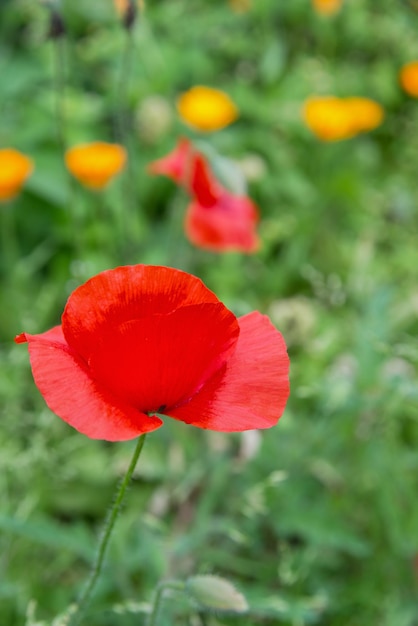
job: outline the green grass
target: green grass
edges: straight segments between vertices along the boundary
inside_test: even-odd
[[[251,603],[248,617],[207,616],[207,626],[307,626],[417,626],[418,512],[418,290],[418,191],[416,183],[418,103],[401,92],[397,76],[402,63],[418,57],[418,14],[409,2],[347,0],[341,13],[328,21],[313,14],[308,0],[255,0],[252,12],[238,15],[229,10],[226,0],[148,0],[146,11],[135,29],[129,76],[122,73],[125,38],[110,2],[62,2],[69,35],[58,42],[45,41],[48,11],[40,3],[8,0],[0,7],[0,145],[16,147],[35,159],[36,171],[13,204],[0,206],[2,234],[8,229],[0,250],[0,503],[0,625],[23,626],[29,602],[36,600],[36,619],[48,623],[76,597],[94,556],[95,541],[116,484],[129,462],[133,443],[112,444],[86,439],[49,412],[33,383],[26,349],[13,343],[13,336],[22,331],[39,333],[57,323],[69,292],[89,276],[122,263],[165,263],[199,275],[238,316],[256,308],[270,315],[290,345],[292,394],[280,425],[253,438],[200,431],[173,420],[149,437],[108,555],[107,565],[85,623],[91,626],[139,626],[145,623],[143,609],[159,579],[209,572],[231,579]],[[172,149],[179,134],[194,136],[207,151],[238,161],[256,155],[264,173],[249,182],[249,192],[260,207],[263,248],[254,256],[218,255],[192,248],[183,235],[182,221],[187,199],[167,180],[146,175],[146,164]],[[369,96],[385,106],[385,122],[376,131],[342,142],[327,145],[316,140],[301,122],[300,106],[313,93]],[[67,145],[92,139],[121,140],[121,127],[126,128],[131,169],[99,198],[71,183],[63,165],[60,134]],[[199,82],[227,90],[242,112],[233,127],[199,139],[177,120],[174,103],[178,93]],[[161,626],[200,624],[191,604],[174,595],[161,614]],[[54,65],[58,46],[62,52],[61,93],[57,95]],[[162,97],[163,112],[149,121],[149,97]],[[57,131],[56,98],[65,124]]]

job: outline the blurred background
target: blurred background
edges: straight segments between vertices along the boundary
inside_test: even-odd
[[[98,533],[115,486],[129,462],[133,444],[90,441],[49,412],[33,382],[26,348],[12,343],[17,332],[39,333],[58,323],[68,294],[92,274],[127,262],[170,265],[195,274],[238,316],[255,309],[268,314],[287,340],[291,362],[291,397],[283,418],[272,430],[229,435],[201,431],[172,420],[149,436],[110,549],[106,567],[86,621],[91,626],[144,625],[143,607],[159,579],[214,572],[234,582],[250,603],[249,615],[197,617],[188,603],[173,597],[161,617],[161,625],[326,626],[418,626],[418,545],[418,244],[418,100],[401,88],[399,73],[405,63],[418,59],[418,6],[414,0],[347,0],[326,15],[308,0],[148,0],[127,29],[126,6],[103,0],[42,3],[35,0],[2,0],[0,7],[0,148],[15,148],[32,159],[34,170],[14,199],[0,203],[0,503],[0,625],[47,624],[74,599],[89,570]],[[243,186],[260,210],[260,250],[253,254],[210,252],[191,245],[182,230],[188,195],[168,179],[147,174],[147,164],[173,150],[179,136],[188,136],[210,157],[226,184]],[[372,98],[385,109],[380,127],[341,141],[321,141],[302,119],[303,102],[314,95]],[[126,168],[102,193],[86,189],[67,172],[63,155],[68,146],[96,140],[123,143],[129,154]],[[178,95],[195,85],[208,85],[226,91],[240,111],[237,121],[220,131],[202,134],[186,125],[175,108]]]

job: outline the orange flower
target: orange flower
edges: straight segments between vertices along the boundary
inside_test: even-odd
[[[345,104],[349,111],[352,121],[352,126],[355,133],[362,132],[366,132],[372,130],[377,127],[382,123],[384,116],[383,108],[376,102],[368,98],[358,97],[345,98]]]
[[[400,71],[399,76],[400,83],[403,88],[405,92],[414,97],[418,97],[418,61],[413,61],[406,64],[402,67]]]
[[[209,132],[219,130],[227,126],[236,120],[238,116],[238,110],[236,106],[227,94],[217,89],[204,86],[196,86],[184,93],[178,98],[177,107],[180,117],[188,124],[192,127],[200,131]]]
[[[76,146],[66,151],[65,158],[66,166],[73,176],[79,180],[85,186],[96,190],[104,188],[110,181],[115,176],[123,169],[127,159],[127,154],[124,148],[117,144],[113,144],[102,142],[95,142]]]
[[[305,123],[316,136],[325,141],[334,141],[348,138],[354,135],[350,117],[342,99],[330,96],[332,97],[317,97],[309,98],[305,103],[303,113]]]
[[[350,138],[361,132],[365,132],[374,129],[382,122],[384,115],[382,107],[371,99],[359,97],[341,98],[331,97],[316,97],[310,98],[304,103],[303,116],[306,124],[317,137],[324,141],[336,141]]]
[[[11,148],[0,149],[0,201],[6,201],[15,197],[19,192],[25,181],[33,171],[33,161],[28,157],[16,150]]]
[[[312,0],[314,9],[318,13],[322,15],[332,15],[338,12],[341,8],[342,4],[342,0]]]

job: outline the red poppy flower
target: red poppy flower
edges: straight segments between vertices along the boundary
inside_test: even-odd
[[[258,222],[258,210],[254,203],[246,196],[241,196],[233,194],[219,184],[210,172],[208,164],[202,155],[196,154],[193,161],[190,184],[194,199],[187,209],[185,221],[185,227],[186,233],[191,242],[200,247],[216,251],[235,250],[246,252],[255,252],[259,246],[259,239],[255,229]]]
[[[256,229],[259,218],[257,206],[246,196],[233,194],[219,183],[213,174],[207,161],[203,155],[194,149],[189,139],[182,138],[178,142],[176,147],[170,154],[150,164],[149,171],[154,174],[161,174],[170,178],[179,185],[184,186],[193,198],[186,212],[185,225],[186,234],[191,242],[197,246],[215,251],[235,250],[249,253],[257,250],[259,246],[259,240]]]
[[[192,144],[190,140],[182,136],[178,141],[174,150],[164,157],[154,161],[148,165],[148,171],[152,174],[165,176],[171,179],[177,184],[187,186],[187,174],[191,161],[193,150]]]
[[[289,393],[288,371],[289,363],[284,340],[265,315],[254,312],[237,319],[199,279],[182,271],[165,267],[137,265],[121,267],[100,273],[75,290],[69,297],[62,318],[62,325],[38,335],[23,333],[16,338],[17,343],[28,342],[34,380],[50,409],[77,430],[92,438],[114,441],[127,440],[160,427],[163,421],[155,414],[163,414],[201,428],[230,432],[270,427],[276,424],[284,409]]]

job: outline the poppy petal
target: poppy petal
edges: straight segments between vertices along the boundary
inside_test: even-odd
[[[167,314],[183,306],[204,303],[220,303],[215,294],[207,288],[199,278],[178,270],[161,266],[134,265],[136,266],[124,266],[98,274],[79,287],[70,295],[62,317],[63,334],[71,348],[87,360],[95,348],[100,335],[108,333],[113,328],[130,321],[144,318],[154,314]]]
[[[62,330],[62,326],[58,325],[45,332],[36,335],[32,335],[28,333],[21,333],[15,337],[15,343],[28,343],[30,338],[31,340],[35,337],[38,339],[44,339],[51,342],[55,341],[61,343],[65,343],[65,339]]]
[[[93,378],[117,397],[144,412],[162,413],[167,409],[187,402],[226,362],[234,351],[240,330],[237,319],[221,302],[214,304],[203,304],[187,306],[165,315],[153,315],[146,318],[130,320],[98,334],[95,348],[88,360],[88,366]]]
[[[212,175],[207,160],[198,152],[194,157],[191,170],[190,189],[191,195],[193,195],[201,206],[207,208],[211,207],[217,202],[220,191]]]
[[[192,151],[192,145],[189,139],[182,137],[178,141],[174,150],[167,155],[150,163],[147,168],[148,172],[152,174],[165,176],[171,179],[178,184],[183,184],[188,177],[188,173]]]
[[[185,232],[190,241],[197,246],[216,251],[236,250],[249,253],[258,250],[260,243],[259,238],[255,230],[258,219],[257,208],[247,197],[235,196],[225,191],[217,204],[210,208],[205,208],[197,202],[191,203],[187,210],[185,220]]]
[[[288,378],[289,360],[283,338],[267,317],[256,311],[238,319],[240,327],[240,334],[235,351],[227,363],[225,370],[218,373],[185,405],[170,411],[170,416],[200,428],[229,432],[268,428],[276,424],[284,410],[289,393],[289,382]]]
[[[154,416],[149,416],[122,402],[106,389],[91,378],[84,362],[73,353],[66,342],[60,327],[56,327],[40,335],[31,335],[24,333],[15,340],[19,343],[28,342],[32,370],[35,382],[50,409],[77,430],[91,438],[112,441],[120,441],[132,439],[144,433],[155,430],[162,425],[162,421]]]

